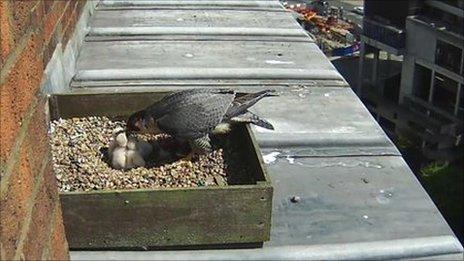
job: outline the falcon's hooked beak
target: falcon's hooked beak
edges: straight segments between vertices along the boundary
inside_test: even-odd
[[[127,122],[127,132],[130,133],[136,132],[141,133],[155,134],[154,135],[162,133],[162,132],[158,127],[155,120],[151,117],[147,117],[145,116],[143,111],[140,111],[135,113],[130,116]]]

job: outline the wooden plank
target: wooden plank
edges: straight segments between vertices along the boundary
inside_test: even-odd
[[[230,186],[187,189],[144,190],[134,191],[112,192],[73,193],[60,194],[67,237],[70,248],[103,248],[198,245],[253,242],[261,242],[269,240],[271,216],[272,194],[272,188],[268,186]]]
[[[244,136],[246,136],[246,140],[244,146],[253,149],[250,151],[249,149],[248,154],[250,155],[245,155],[246,158],[252,159],[252,170],[256,174],[256,179],[258,182],[258,184],[270,184],[270,178],[267,173],[265,164],[256,138],[253,133],[249,124],[243,126],[242,132],[249,134]],[[242,138],[238,140],[243,140]],[[253,153],[249,153],[252,151]]]
[[[126,117],[136,111],[143,109],[157,101],[169,93],[161,93],[145,92],[143,93],[126,93],[104,94],[78,94],[54,95],[50,104],[52,104],[51,113],[53,120],[59,117],[66,118],[76,117],[97,116],[120,117]]]

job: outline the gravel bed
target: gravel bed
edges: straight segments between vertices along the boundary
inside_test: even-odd
[[[84,118],[61,119],[52,122],[50,131],[52,152],[55,173],[61,192],[101,190],[116,190],[148,188],[190,187],[227,185],[227,165],[224,160],[224,149],[217,149],[206,155],[201,155],[198,159],[191,161],[178,160],[172,155],[159,155],[156,148],[163,147],[174,148],[173,139],[166,135],[138,135],[137,138],[150,142],[154,147],[154,151],[147,162],[146,166],[123,171],[114,169],[108,164],[107,148],[115,128],[125,126],[125,122],[119,121],[113,121],[106,117],[82,117]]]

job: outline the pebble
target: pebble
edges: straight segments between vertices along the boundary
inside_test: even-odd
[[[301,201],[301,198],[298,196],[294,196],[290,198],[290,201],[293,203],[297,203]]]
[[[113,169],[108,163],[106,152],[113,130],[118,127],[125,128],[125,121],[113,121],[106,117],[78,117],[70,119],[60,119],[52,121],[50,131],[50,143],[52,150],[53,165],[60,191],[64,192],[79,191],[139,189],[180,187],[221,186],[227,185],[227,175],[223,149],[218,149],[208,154],[200,155],[198,159],[193,161],[176,161],[159,165],[154,156],[150,158],[145,167],[136,168],[125,171]],[[145,140],[151,143],[160,142],[170,138],[167,134],[159,135],[137,135],[137,138]]]

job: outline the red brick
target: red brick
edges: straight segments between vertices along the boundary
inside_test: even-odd
[[[52,160],[48,161],[48,162],[43,175],[45,184],[47,184],[47,187],[51,197],[52,197],[52,200],[58,202],[59,200],[59,190],[56,177],[54,173]]]
[[[31,19],[32,21],[32,25],[39,28],[42,28],[43,21],[45,17],[44,3],[45,2],[41,1],[34,7]]]
[[[66,1],[58,1],[55,5],[54,3],[52,10],[48,13],[47,13],[45,17],[43,29],[44,39],[46,43],[50,42],[52,36],[55,31],[60,18],[61,18],[63,10],[66,5]]]
[[[6,159],[10,153],[19,129],[19,125],[32,102],[40,84],[43,72],[43,64],[37,51],[37,47],[41,46],[39,38],[35,35],[31,35],[26,47],[19,55],[17,62],[11,69],[4,83],[1,87],[0,104],[1,108],[0,119],[1,126],[0,130],[1,144],[0,155],[2,159]]]
[[[56,212],[54,228],[54,233],[52,239],[50,253],[50,258],[48,259],[55,260],[69,260],[68,244],[66,240],[65,232],[63,223],[62,218],[61,208],[59,207],[58,207]]]
[[[67,27],[66,26],[68,23],[69,19],[71,15],[74,11],[75,7],[76,7],[77,3],[76,1],[69,0],[68,2],[67,0],[67,5],[66,5],[62,20],[63,27]]]
[[[52,179],[51,182],[49,177],[53,175],[50,167],[45,170],[49,173],[45,173],[47,177],[46,179],[45,177],[35,200],[35,204],[33,209],[31,221],[25,245],[23,249],[23,254],[27,260],[39,260],[48,238],[50,237],[50,227],[53,211],[58,201],[58,194],[56,188],[56,181]]]
[[[65,29],[68,23],[68,18],[72,12],[73,11],[72,6],[72,2],[70,1],[66,1],[66,4],[61,12],[62,15],[60,19],[59,18],[59,22],[56,26],[60,28],[59,34],[59,38],[61,39],[65,33]]]
[[[28,202],[32,195],[34,183],[34,176],[30,166],[26,151],[28,149],[25,143],[21,150],[19,162],[17,162],[9,179],[8,189],[1,196],[1,201],[0,216],[2,217],[0,221],[1,229],[1,243],[4,249],[4,254],[8,260],[13,256],[17,248],[18,241],[20,232],[24,224],[28,211]]]
[[[44,0],[44,9],[45,13],[49,13],[52,9],[55,2],[55,0]]]
[[[77,7],[76,5],[72,12],[70,15],[68,19],[69,20],[64,33],[62,41],[62,42],[65,47],[67,43],[71,37],[73,33],[78,20],[78,14]]]
[[[50,158],[50,147],[48,137],[47,129],[47,125],[45,117],[45,109],[46,99],[42,94],[38,98],[38,102],[29,123],[27,132],[28,134],[25,139],[28,144],[30,144],[29,158],[30,158],[32,168],[38,170],[42,168],[42,164],[45,157]]]
[[[78,9],[80,14],[83,8],[87,2],[87,0],[78,0]]]
[[[15,96],[11,93],[11,94],[4,91],[7,88],[2,85],[1,87],[0,102],[0,144],[1,142],[0,151],[0,164],[4,164],[10,154],[12,148],[16,139],[16,135],[19,131],[19,120],[15,112],[14,103]]]
[[[59,13],[63,14],[65,10],[67,5],[70,1],[68,0],[66,1],[57,1],[57,2],[54,7]]]
[[[56,47],[60,40],[59,33],[57,30],[55,30],[50,40],[44,47],[42,55],[43,60],[43,64],[47,64],[51,58],[56,48]]]
[[[13,43],[9,20],[9,3],[6,1],[0,1],[0,68],[4,63],[4,62],[7,58],[8,55],[11,51]]]
[[[12,15],[12,26],[14,38],[17,44],[19,40],[25,33],[29,28],[31,24],[31,12],[33,8],[38,2],[37,0],[26,1],[10,0],[9,2]]]

